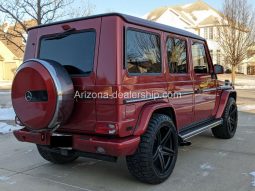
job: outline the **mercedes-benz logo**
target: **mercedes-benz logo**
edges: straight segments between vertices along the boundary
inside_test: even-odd
[[[32,93],[33,92],[27,91],[25,94],[25,98],[27,102],[28,100],[28,102],[32,101],[33,96]]]

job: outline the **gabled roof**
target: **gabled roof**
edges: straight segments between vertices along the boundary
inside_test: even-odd
[[[191,12],[201,10],[208,10],[212,8],[208,5],[208,4],[201,0],[197,0],[196,2],[189,4],[185,6],[182,7],[186,10],[184,11]]]
[[[173,11],[175,12],[182,18],[190,24],[195,24],[193,19],[195,18],[192,18],[192,15],[191,18],[187,17],[191,15],[188,15],[181,7],[175,6],[171,6],[173,7],[169,7],[168,9]]]
[[[216,21],[217,21],[217,17],[211,15],[211,16],[208,17],[199,23],[198,25],[203,25],[201,26],[210,25],[215,25]]]
[[[160,7],[154,10],[147,15],[147,19],[150,20],[156,21],[168,10],[169,10],[175,13],[181,18],[183,19],[190,24],[195,26],[196,25],[200,25],[200,23],[205,24],[207,21],[211,23],[213,19],[212,18],[208,18],[204,15],[198,13],[200,13],[209,11],[213,11],[216,14],[220,16],[221,16],[221,13],[203,1],[202,0],[198,0],[194,2],[189,4],[182,5],[168,6]],[[217,18],[215,15],[214,18]],[[210,17],[209,14],[208,17]]]
[[[151,12],[148,14],[147,19],[152,21],[156,21],[161,15],[167,11],[169,7],[165,6],[166,7],[160,7],[155,9]]]
[[[243,62],[248,63],[250,64],[248,65],[255,65],[255,56],[254,56],[252,57],[251,57]]]

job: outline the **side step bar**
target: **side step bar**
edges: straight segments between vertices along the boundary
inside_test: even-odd
[[[190,128],[186,130],[181,131],[180,130],[179,135],[182,140],[186,140],[203,132],[207,130],[218,126],[222,124],[223,123],[223,119],[216,119],[218,120],[214,120],[210,122],[208,122],[204,124]]]

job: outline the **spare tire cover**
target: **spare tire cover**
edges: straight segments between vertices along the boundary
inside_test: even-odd
[[[62,65],[54,61],[49,60],[31,59],[24,62],[18,69],[13,82],[12,89],[12,101],[13,107],[17,116],[21,122],[27,127],[34,130],[54,129],[67,121],[71,114],[73,109],[74,101],[73,97],[74,93],[73,83],[68,73]]]

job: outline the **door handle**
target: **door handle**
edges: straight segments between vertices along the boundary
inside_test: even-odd
[[[199,94],[203,93],[203,90],[199,88],[195,90],[195,94]]]

